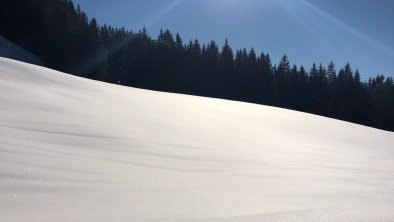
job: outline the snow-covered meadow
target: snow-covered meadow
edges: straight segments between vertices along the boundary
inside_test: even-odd
[[[299,112],[259,105],[199,97],[157,92],[118,86],[80,78],[48,69],[0,57],[0,222],[46,222],[69,221],[78,222],[125,221],[202,221],[241,221],[252,222],[271,221],[394,221],[394,133]]]

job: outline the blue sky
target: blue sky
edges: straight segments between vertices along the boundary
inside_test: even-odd
[[[338,68],[349,62],[354,68],[359,68],[364,79],[379,74],[394,76],[394,0],[388,0],[110,0],[74,0],[74,4],[79,4],[89,17],[96,17],[100,25],[105,23],[118,27],[123,26],[127,29],[138,30],[145,25],[152,36],[156,37],[160,29],[169,29],[174,33],[179,32],[185,42],[192,39],[197,38],[203,43],[214,40],[221,46],[227,36],[233,49],[252,47],[259,53],[268,51],[276,64],[283,54],[287,54],[293,64],[303,65],[309,69],[313,62],[326,65],[332,60]]]

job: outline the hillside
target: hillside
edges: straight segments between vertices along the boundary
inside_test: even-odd
[[[80,78],[37,66],[0,58],[0,191],[1,221],[13,222],[106,221],[267,221],[394,221],[394,133],[309,114],[266,106],[222,100],[157,92],[119,86]]]
[[[0,37],[0,57],[3,57],[17,60],[37,65],[43,66],[45,64],[37,56],[31,53],[14,43],[1,36]]]
[[[394,77],[389,67],[384,73],[378,72],[383,67],[376,65],[383,61],[371,61],[383,55],[363,52],[363,65],[374,72],[370,73],[359,72],[357,65],[351,62],[349,55],[357,51],[352,50],[334,54],[321,61],[315,53],[328,51],[316,46],[309,48],[314,53],[305,53],[306,48],[296,50],[300,55],[290,53],[296,46],[309,45],[309,41],[304,44],[287,44],[294,40],[292,35],[285,34],[282,29],[276,31],[279,36],[269,40],[264,37],[256,39],[248,45],[261,46],[249,49],[232,47],[236,33],[227,33],[219,38],[201,38],[205,31],[198,31],[192,40],[189,32],[172,32],[168,29],[149,30],[141,24],[141,29],[124,29],[131,20],[123,19],[120,27],[105,24],[106,19],[98,21],[71,0],[1,0],[0,5],[0,25],[1,35],[41,58],[46,67],[85,78],[126,86],[157,91],[208,97],[279,107],[318,115],[394,132]],[[288,42],[278,48],[271,45],[278,41]],[[384,58],[389,65],[394,55],[394,50],[391,57]],[[313,57],[305,61],[300,61],[306,54]],[[105,11],[118,4],[109,4]],[[261,26],[261,31],[270,26]],[[272,29],[267,29],[268,33],[273,34]],[[159,27],[167,27],[170,22]],[[240,25],[231,25],[234,29]],[[325,43],[320,46],[330,46]],[[322,29],[327,26],[319,25]],[[331,33],[345,33],[336,31]],[[242,37],[254,36],[250,34]]]

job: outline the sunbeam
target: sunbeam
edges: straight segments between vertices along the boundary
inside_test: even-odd
[[[144,24],[148,27],[153,25],[159,21],[174,9],[181,4],[184,0],[174,0],[166,6],[160,11],[158,12],[154,15],[147,19],[146,23]]]
[[[307,0],[298,0],[301,4],[309,9],[323,18],[327,20],[342,30],[348,33],[354,37],[355,38],[360,40],[366,44],[375,48],[388,55],[389,56],[394,56],[394,50],[371,37],[359,30],[349,25],[335,17],[324,11],[312,4]]]
[[[144,25],[144,26],[148,27],[153,25],[169,13],[175,8],[181,4],[184,0],[174,0],[156,14],[148,19]],[[97,52],[95,56],[91,58],[87,61],[81,65],[76,66],[73,71],[74,72],[76,73],[85,72],[98,64],[101,60],[103,56],[102,52]],[[126,38],[121,41],[114,44],[110,49],[109,48],[107,53],[111,53],[115,52],[129,43],[129,38]]]

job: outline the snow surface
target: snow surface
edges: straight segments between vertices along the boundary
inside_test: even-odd
[[[77,222],[124,221],[192,221],[201,222],[244,221],[248,222],[283,221],[394,221],[394,137],[393,133],[309,114],[271,107],[230,101],[165,93],[118,86],[80,78],[37,66],[0,58],[0,222],[25,222],[39,221],[46,222],[69,221]]]
[[[12,42],[5,38],[0,35],[0,57],[3,57],[17,60],[37,65],[44,66],[44,64],[40,58],[24,49],[18,45]]]

